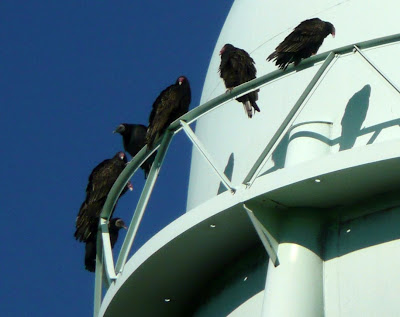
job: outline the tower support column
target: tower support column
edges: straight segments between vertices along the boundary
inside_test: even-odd
[[[262,316],[319,317],[324,316],[323,295],[323,262],[320,256],[320,236],[321,222],[317,219],[308,213],[300,216],[288,217],[284,222],[279,235],[281,235],[278,253],[280,265],[276,267],[269,265],[267,275]]]

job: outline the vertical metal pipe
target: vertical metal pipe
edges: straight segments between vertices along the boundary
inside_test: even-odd
[[[164,159],[169,145],[171,141],[174,133],[168,130],[165,133],[152,166],[138,202],[136,208],[123,244],[117,261],[115,270],[117,274],[122,272],[139,226],[147,205]]]
[[[180,119],[180,123],[184,131],[188,137],[199,151],[206,160],[216,173],[226,188],[230,190],[234,194],[235,190],[226,175],[219,170],[208,152],[205,147],[202,143],[196,136],[187,123],[181,120]]]
[[[254,181],[257,177],[263,167],[272,154],[276,147],[284,136],[297,116],[296,115],[301,111],[303,103],[325,71],[332,61],[335,55],[333,52],[330,52],[326,59],[312,79],[289,113],[278,129],[269,142],[245,178],[243,184],[251,186]]]
[[[102,218],[100,218],[100,224],[102,233],[103,253],[103,261],[105,265],[105,270],[107,277],[108,282],[111,283],[111,281],[116,279],[116,274],[115,274],[113,257],[112,250],[111,246],[107,220]]]
[[[96,247],[97,250],[96,255],[95,283],[94,292],[94,312],[92,316],[97,317],[99,313],[102,299],[102,293],[103,271],[103,252],[102,243],[101,230],[99,226],[97,234]]]

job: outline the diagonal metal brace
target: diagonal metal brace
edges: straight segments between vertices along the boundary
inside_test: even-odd
[[[226,188],[232,192],[234,194],[236,190],[232,185],[231,183],[224,173],[221,172],[216,166],[210,155],[207,151],[205,147],[201,142],[196,136],[195,134],[186,122],[180,120],[180,123],[184,131],[188,137],[196,147],[202,155],[211,166],[216,173],[219,177]]]
[[[266,250],[270,258],[270,259],[276,268],[280,263],[278,257],[278,250],[279,244],[263,225],[254,214],[252,210],[250,209],[243,203],[243,207],[246,211],[256,231]]]

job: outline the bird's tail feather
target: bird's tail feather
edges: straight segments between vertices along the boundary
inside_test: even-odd
[[[243,103],[244,109],[249,118],[252,118],[253,114],[252,106],[249,100],[248,100]]]
[[[251,101],[251,105],[254,109],[255,111],[260,112],[260,109],[255,101]]]
[[[275,51],[269,55],[266,60],[269,61],[270,61],[277,57],[277,52]]]

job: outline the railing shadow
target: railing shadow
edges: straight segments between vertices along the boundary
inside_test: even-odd
[[[371,92],[371,85],[365,85],[362,89],[353,95],[348,102],[346,106],[344,114],[341,121],[342,129],[342,133],[339,142],[339,151],[350,149],[353,147],[357,139],[360,135],[361,127],[366,117],[368,111],[369,105],[369,100]]]
[[[230,181],[232,181],[232,177],[234,168],[234,153],[230,153],[232,154],[229,156],[227,164],[224,170],[224,173],[229,180]],[[218,195],[226,191],[227,191],[227,189],[223,183],[221,181],[218,189],[217,194]]]

